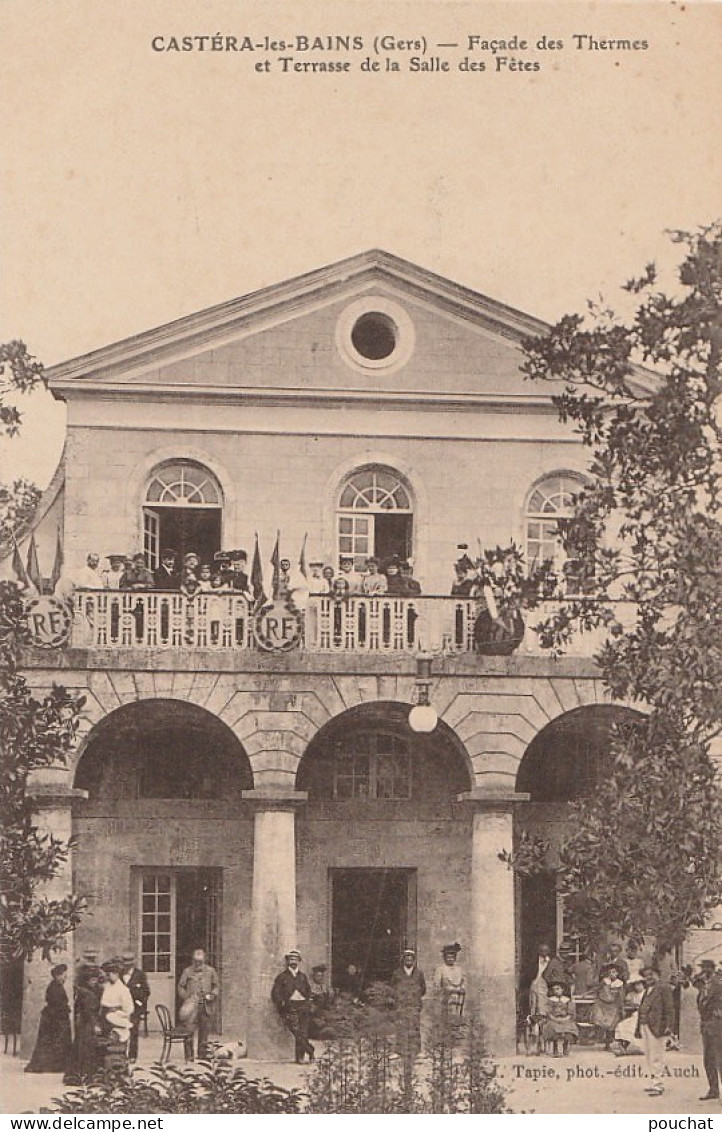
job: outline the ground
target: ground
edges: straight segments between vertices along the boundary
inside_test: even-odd
[[[585,1048],[565,1058],[515,1056],[499,1059],[499,1071],[502,1082],[509,1090],[507,1103],[513,1112],[558,1113],[695,1114],[718,1115],[722,1109],[719,1102],[701,1103],[698,1098],[708,1090],[699,1056],[680,1051],[668,1054],[668,1076],[664,1096],[651,1098],[645,1094],[644,1061],[642,1057],[617,1058],[601,1050]],[[58,1075],[26,1075],[23,1071],[26,1061],[8,1053],[1,1059],[2,1113],[36,1112],[64,1089]],[[280,1086],[304,1089],[309,1067],[286,1063],[246,1060],[243,1065],[249,1077],[267,1077]],[[141,1041],[141,1065],[148,1065],[159,1056],[160,1037],[152,1035]],[[174,1063],[182,1063],[182,1054],[176,1046],[171,1057]]]

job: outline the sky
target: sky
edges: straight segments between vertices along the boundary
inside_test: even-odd
[[[722,5],[698,3],[477,3],[331,0],[323,4],[211,0],[5,0],[0,9],[3,56],[0,90],[3,160],[0,187],[0,341],[21,337],[46,366],[375,246],[380,247],[550,322],[600,293],[615,299],[618,286],[650,260],[675,261],[665,230],[694,228],[721,215],[722,158],[716,137],[722,109]],[[0,478],[26,473],[44,486],[63,446],[63,409],[46,393],[27,399],[23,436],[0,449]],[[204,34],[269,39],[360,34],[365,45],[360,52],[269,52],[153,51],[153,38]],[[507,60],[539,64],[539,70],[497,66],[491,50],[466,50],[471,34],[482,40],[525,38],[529,47],[497,50]],[[351,58],[352,70],[341,74],[282,71],[280,56],[297,61]],[[646,50],[575,48],[574,34],[600,40],[645,39]],[[395,43],[426,39],[426,52],[396,46],[374,53],[374,38],[389,35]],[[449,72],[410,71],[412,58],[448,60]],[[387,56],[400,71],[362,72],[360,62],[367,57],[385,68]],[[464,58],[487,65],[483,72],[458,69]],[[541,37],[564,42],[561,49],[537,48]]]

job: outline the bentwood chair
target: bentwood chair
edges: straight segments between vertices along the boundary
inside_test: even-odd
[[[184,1027],[174,1026],[169,1009],[164,1004],[156,1004],[155,1009],[161,1025],[163,1040],[160,1063],[164,1065],[170,1058],[173,1043],[183,1043],[185,1060],[189,1061],[193,1060],[193,1033]]]

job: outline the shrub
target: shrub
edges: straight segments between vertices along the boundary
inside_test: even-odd
[[[296,1090],[287,1090],[275,1085],[267,1079],[251,1079],[239,1068],[231,1069],[200,1062],[191,1067],[157,1065],[147,1071],[136,1069],[120,1073],[106,1071],[98,1075],[89,1083],[70,1090],[62,1097],[53,1099],[51,1108],[43,1108],[41,1112],[100,1114],[111,1113],[186,1113],[235,1113],[248,1114],[299,1113],[302,1107],[302,1094]]]

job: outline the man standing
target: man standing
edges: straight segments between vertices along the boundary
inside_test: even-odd
[[[175,550],[167,548],[161,552],[161,564],[154,572],[153,576],[156,589],[163,591],[178,591],[180,587],[181,577],[176,565],[177,559],[177,554]]]
[[[408,947],[403,950],[401,965],[394,972],[391,979],[391,984],[396,1012],[396,1035],[398,1051],[405,1062],[412,1063],[421,1050],[421,1019],[422,1001],[426,993],[425,973],[417,966],[415,949]]]
[[[700,972],[693,982],[698,991],[697,1004],[699,1012],[703,1049],[703,1062],[708,1081],[708,1093],[699,1099],[704,1100],[718,1099],[720,1095],[720,1078],[722,1074],[722,980],[713,960],[706,959],[700,962]]]
[[[100,560],[98,553],[92,552],[87,555],[85,566],[78,571],[73,580],[75,588],[83,590],[105,589],[104,578],[99,568]]]
[[[314,1059],[314,1048],[308,1039],[311,1016],[311,989],[308,978],[300,969],[301,954],[293,948],[285,957],[286,969],[277,976],[272,987],[271,998],[285,1026],[294,1037],[295,1045],[295,1062],[301,1064],[306,1054],[310,1062]]]
[[[195,1011],[189,1010],[188,1016],[185,1020],[189,1030],[197,1031],[197,1056],[202,1059],[207,1053],[207,1043],[213,1017],[215,1005],[219,995],[220,987],[218,976],[214,968],[206,963],[206,954],[204,948],[196,948],[192,955],[192,964],[183,971],[178,984],[179,995],[184,1003],[195,1004]]]
[[[660,1095],[665,1091],[662,1081],[665,1071],[665,1039],[671,1033],[674,1019],[674,1011],[671,987],[660,981],[659,972],[647,964],[640,972],[645,984],[645,990],[638,1010],[635,1037],[642,1039],[647,1069],[652,1082],[644,1089],[651,1097]]]
[[[123,969],[122,980],[128,989],[133,1000],[133,1012],[131,1016],[131,1026],[128,1057],[131,1062],[137,1060],[138,1053],[139,1028],[141,1020],[147,1011],[147,1004],[150,993],[147,977],[144,971],[136,966],[136,957],[131,951],[122,956]]]

